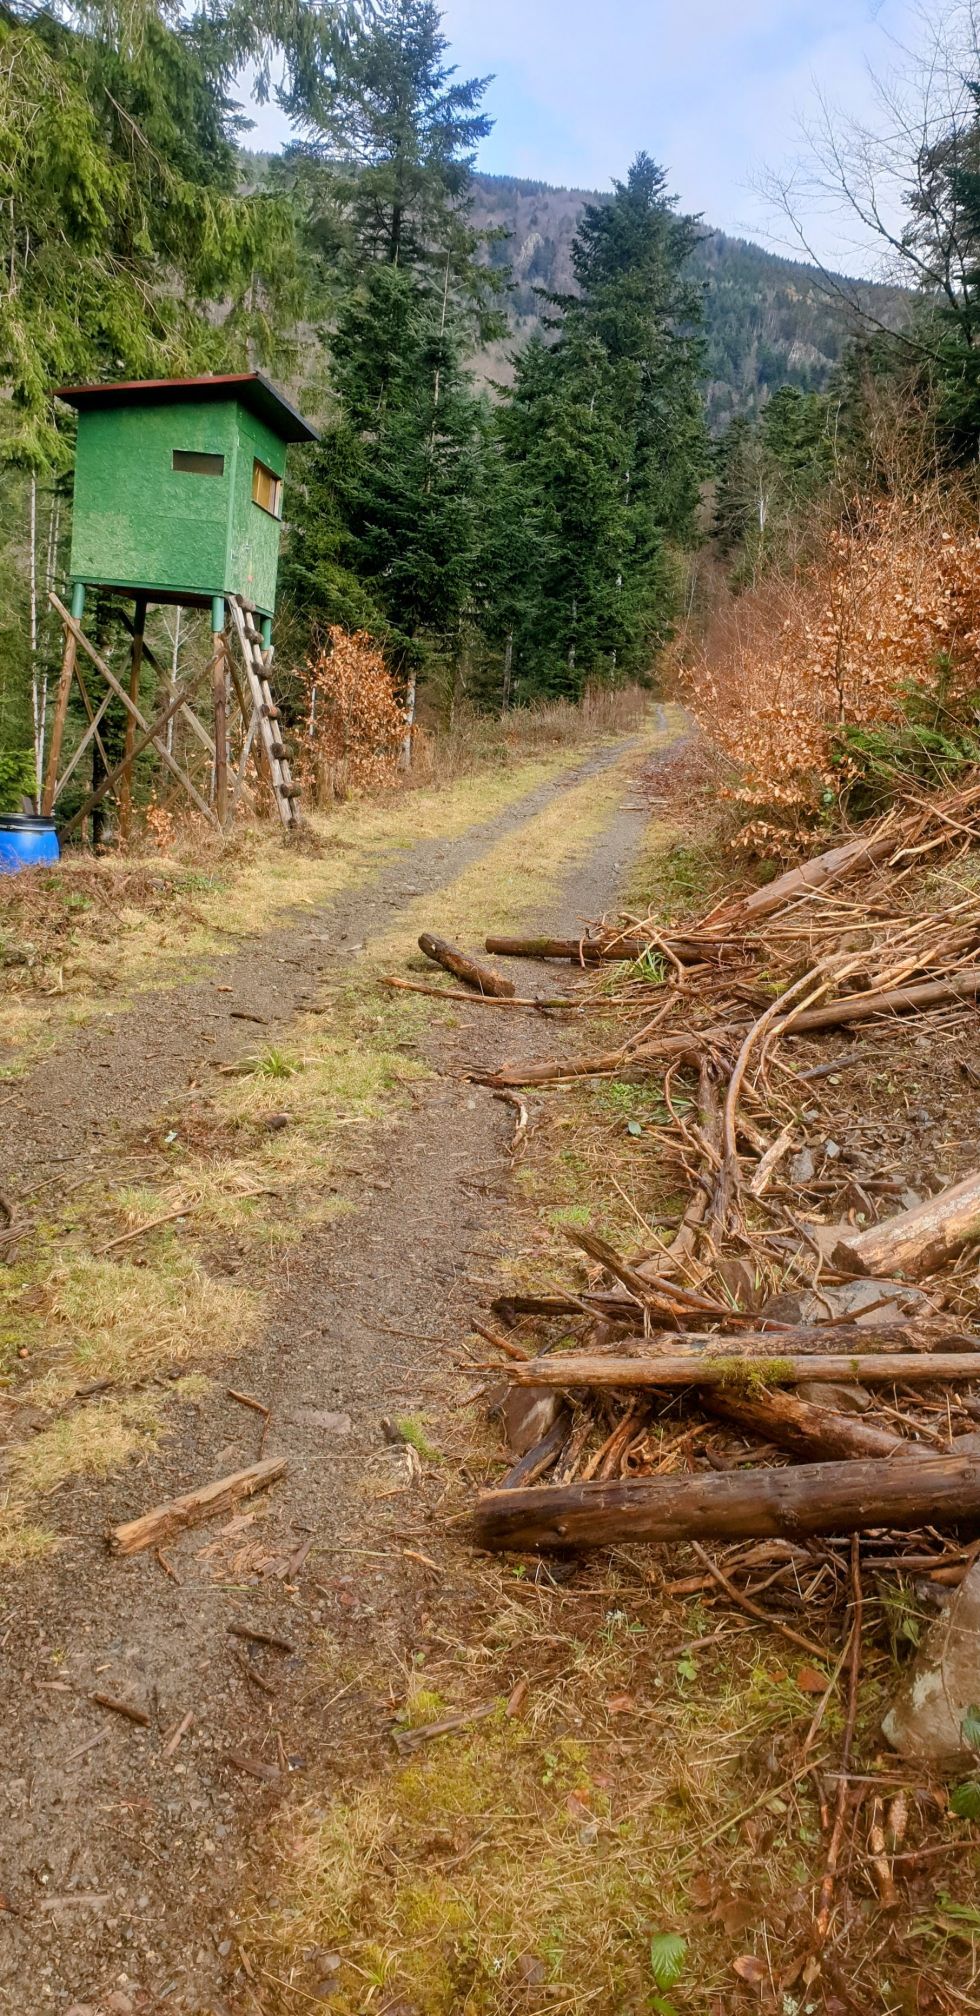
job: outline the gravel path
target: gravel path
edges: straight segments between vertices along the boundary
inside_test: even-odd
[[[60,1491],[55,1524],[67,1537],[55,1557],[10,1582],[0,1605],[0,1689],[4,1767],[0,1795],[0,2008],[14,2016],[151,2016],[230,2016],[242,2006],[227,1983],[231,1918],[268,1815],[287,1797],[327,1791],[359,1758],[383,1750],[383,1707],[350,1678],[365,1651],[398,1668],[425,1620],[431,1584],[423,1562],[439,1523],[431,1491],[392,1528],[390,1505],[404,1505],[405,1449],[386,1442],[381,1418],[427,1414],[474,1305],[473,1279],[492,1277],[508,1236],[510,1110],[458,1076],[463,1061],[535,1053],[548,1045],[535,1018],[474,1009],[474,1021],[435,1029],[424,1051],[437,1074],[415,1088],[413,1112],[358,1135],[360,1208],[304,1239],[278,1280],[262,1345],[233,1362],[229,1383],[275,1401],[266,1453],[289,1457],[289,1478],[262,1503],[260,1520],[213,1552],[214,1527],[187,1534],[168,1549],[174,1580],[152,1555],[110,1563],[102,1539],[106,1526],[196,1482],[255,1459],[260,1421],[216,1388],[137,1472]],[[129,1012],[80,1031],[78,1042],[24,1082],[8,1106],[5,1189],[112,1160],[113,1146],[193,1080],[203,1061],[229,1061],[254,1045],[254,1029],[229,1019],[209,980],[142,996]],[[245,947],[220,974],[266,1020],[274,1040],[347,944],[369,940],[424,890],[433,893],[543,809],[560,789],[625,759],[630,743],[602,752],[457,841],[420,844],[360,889]],[[544,919],[520,921],[562,930],[612,904],[648,818],[624,803]],[[306,1567],[256,1583],[236,1549],[255,1539],[285,1559],[312,1543]],[[254,1652],[227,1631],[244,1620],[288,1639],[294,1653]],[[96,1688],[149,1709],[148,1729],[90,1704]],[[167,1734],[189,1713],[195,1722],[168,1758]],[[232,1761],[237,1756],[281,1774],[274,1785]],[[514,967],[520,993],[542,976]]]

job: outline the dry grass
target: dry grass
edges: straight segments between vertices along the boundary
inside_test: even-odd
[[[9,1473],[14,1502],[26,1497],[47,1495],[72,1478],[83,1476],[104,1478],[155,1446],[163,1429],[164,1398],[159,1395],[131,1395],[122,1399],[106,1398],[58,1419],[12,1452]]]
[[[570,785],[516,833],[505,836],[438,894],[439,931],[450,939],[477,940],[496,927],[518,928],[522,920],[543,909],[609,822],[610,815],[621,800],[625,780],[635,766],[635,752],[601,774]],[[431,927],[434,898],[427,894],[402,911],[398,925],[371,953],[390,965],[413,954],[420,930]],[[647,746],[655,750],[667,737],[651,730]]]
[[[563,699],[515,710],[501,717],[481,713],[464,703],[455,709],[452,723],[433,733],[421,728],[416,737],[415,766],[417,777],[451,781],[476,770],[519,763],[546,753],[577,749],[600,737],[637,732],[649,716],[651,703],[648,693],[636,685],[613,689],[601,687],[589,689],[578,704]]]
[[[11,1513],[5,1509],[0,1512],[0,1570],[15,1569],[41,1559],[57,1547],[57,1537],[50,1529],[21,1520],[18,1512]]]
[[[662,1599],[643,1598],[634,1576],[613,1571],[611,1594],[539,1592],[501,1576],[468,1619],[466,1655],[430,1660],[410,1680],[395,1719],[401,1731],[495,1700],[491,1716],[392,1763],[326,1806],[308,1808],[286,1826],[273,1891],[284,1901],[249,1921],[244,1944],[264,1975],[263,2012],[298,2012],[315,1992],[321,1956],[330,1956],[331,2006],[343,2016],[402,2000],[426,2016],[506,2016],[522,2010],[656,2011],[658,1986],[650,1949],[664,1934],[678,1934],[687,1944],[670,2008],[702,2012],[711,1993],[732,1994],[731,1958],[745,1949],[747,1927],[784,1917],[807,1873],[794,1830],[780,1824],[787,1811],[810,1839],[816,1826],[812,1794],[782,1785],[782,1766],[767,1764],[809,1720],[813,1704],[761,1656],[752,1631],[699,1660],[661,1656],[679,1622]],[[519,1680],[530,1683],[518,1713],[508,1715],[507,1698]],[[741,1818],[746,1807],[762,1814],[753,1834]],[[704,1908],[719,1906],[733,1930]],[[686,1631],[695,1636],[702,1620],[696,1613]]]
[[[178,837],[171,857],[68,855],[58,866],[3,879],[0,889],[0,1078],[21,1075],[81,1016],[123,1006],[128,995],[187,979],[289,915],[324,903],[370,880],[381,865],[423,840],[450,840],[473,823],[494,817],[578,760],[580,742],[542,739],[541,746],[452,772],[311,816],[305,846],[284,846],[278,829],[267,823],[241,827],[223,840],[194,821]]]
[[[173,1246],[146,1267],[128,1259],[97,1258],[82,1252],[61,1256],[52,1269],[53,1252],[44,1248],[13,1277],[4,1325],[29,1355],[32,1402],[47,1406],[74,1392],[78,1384],[109,1380],[131,1385],[199,1359],[208,1360],[243,1347],[257,1331],[258,1302],[247,1290],[211,1279],[195,1258]]]

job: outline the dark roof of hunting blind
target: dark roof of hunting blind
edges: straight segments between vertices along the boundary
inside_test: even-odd
[[[134,404],[182,404],[220,399],[236,400],[261,419],[286,442],[304,442],[318,440],[317,432],[260,372],[251,372],[57,387],[52,394],[81,410],[104,410]]]

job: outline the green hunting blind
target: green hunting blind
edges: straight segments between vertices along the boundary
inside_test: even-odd
[[[102,775],[70,825],[75,826],[117,784],[123,823],[128,826],[134,757],[151,744],[211,823],[224,825],[239,796],[250,755],[262,747],[283,825],[295,824],[297,787],[292,784],[278,716],[268,685],[287,444],[315,440],[315,431],[260,373],[251,373],[59,388],[55,395],[75,408],[78,417],[71,558],[71,610],[52,597],[65,628],[65,646],[45,778],[43,809],[50,813],[89,743],[102,759]],[[147,606],[160,603],[210,608],[214,641],[212,664],[214,735],[210,735],[188,705],[193,687],[168,692],[165,707],[151,724],[139,709],[139,680],[144,660],[156,665],[144,637]],[[128,690],[122,686],[81,628],[87,590],[95,588],[135,602],[134,618],[122,617],[133,639]],[[184,714],[211,752],[211,779],[206,797],[176,762],[166,728],[175,715]],[[67,768],[58,776],[67,706],[73,678],[79,686],[89,725]],[[114,696],[126,709],[126,748],[122,763],[109,763],[101,744],[100,725]],[[98,708],[93,708],[77,663],[80,648],[108,688]],[[242,717],[236,752],[229,743],[229,680]],[[227,615],[240,642],[245,680],[226,646]]]

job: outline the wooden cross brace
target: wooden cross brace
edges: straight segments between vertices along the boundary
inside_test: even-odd
[[[185,707],[198,682],[197,678],[186,683],[169,705],[150,723],[53,590],[48,596],[66,631],[66,650],[56,703],[56,713],[42,803],[44,811],[50,812],[70,770],[58,781],[57,765],[72,674],[77,674],[75,662],[78,646],[87,654],[111,691],[99,712],[100,719],[111,694],[120,700],[141,736],[134,740],[121,761],[111,768],[63,831],[70,832],[92,811],[143,750],[152,743],[160,757],[210,825],[219,827],[218,817],[161,739],[161,732],[173,716]],[[90,721],[89,735],[95,731]]]

